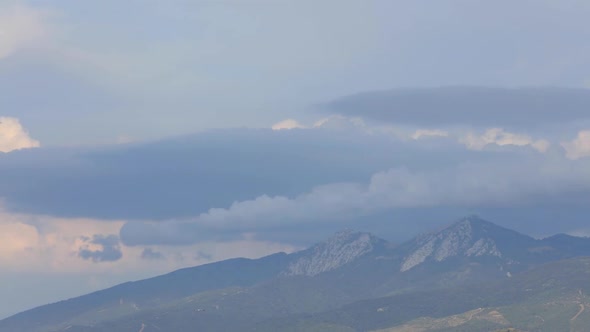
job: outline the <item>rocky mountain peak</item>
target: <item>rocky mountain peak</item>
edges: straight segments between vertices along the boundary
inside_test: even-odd
[[[371,252],[375,249],[386,245],[386,241],[378,238],[369,233],[358,232],[347,229],[337,233],[326,241],[315,245],[310,248],[295,254],[295,258],[288,266],[284,275],[300,275],[313,276],[325,272],[336,269],[357,259],[358,258]]]
[[[464,227],[467,225],[473,229],[483,229],[500,228],[500,227],[491,222],[487,221],[483,219],[477,215],[469,215],[464,217],[447,227],[447,229],[451,229],[459,227]]]
[[[421,236],[411,241],[410,246],[410,251],[404,259],[400,268],[401,272],[409,270],[429,260],[440,262],[444,261],[450,258],[459,256],[470,257],[489,256],[502,257],[502,253],[499,249],[495,240],[495,228],[502,230],[502,228],[484,220],[476,216],[468,216],[453,224],[439,231]]]

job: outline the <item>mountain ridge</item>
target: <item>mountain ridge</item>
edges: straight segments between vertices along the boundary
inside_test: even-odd
[[[388,241],[378,238],[370,233],[354,231],[350,229],[346,229],[337,233],[327,240],[295,254],[299,258],[290,263],[283,275],[291,276],[300,275],[313,276],[336,269],[353,261],[358,258],[375,250],[381,249],[389,245]]]
[[[536,241],[531,237],[497,225],[472,214],[436,231],[420,235],[402,245],[412,251],[409,255],[404,258],[400,271],[405,272],[429,260],[442,262],[450,258],[463,255],[469,257],[490,256],[500,258],[510,257],[510,248],[504,247],[505,242],[516,243],[522,243],[529,246]]]
[[[121,284],[111,288],[52,304],[31,309],[0,321],[0,332],[48,332],[61,331],[70,326],[81,326],[81,331],[96,331],[89,327],[116,321],[122,324],[136,324],[138,319],[152,320],[171,310],[177,313],[174,319],[189,319],[196,309],[213,310],[215,314],[206,314],[207,320],[189,321],[202,327],[213,326],[229,328],[233,324],[254,324],[257,319],[268,319],[269,315],[284,316],[334,310],[338,307],[381,296],[466,286],[479,282],[510,279],[513,275],[543,263],[581,256],[590,256],[590,238],[559,235],[538,239],[519,233],[474,216],[468,216],[433,232],[420,235],[399,245],[395,245],[370,233],[345,230],[306,249],[291,254],[277,253],[257,259],[237,258],[179,270],[152,278]],[[234,317],[227,322],[223,315]]]

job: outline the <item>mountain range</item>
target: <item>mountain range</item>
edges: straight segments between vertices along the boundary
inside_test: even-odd
[[[31,309],[0,321],[0,332],[67,332],[238,331],[470,331],[585,331],[583,326],[590,326],[590,316],[586,311],[590,290],[590,239],[563,234],[537,239],[499,226],[475,216],[469,216],[439,230],[418,236],[405,243],[395,245],[371,234],[349,230],[341,231],[326,241],[292,254],[278,253],[258,259],[237,258],[180,270],[153,278],[127,283],[75,298]]]

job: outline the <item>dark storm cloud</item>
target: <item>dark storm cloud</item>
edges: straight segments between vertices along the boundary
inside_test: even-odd
[[[163,222],[127,222],[120,231],[122,241],[128,245],[187,245],[213,238],[232,235],[236,238],[245,233],[254,233],[266,240],[279,228],[289,228],[319,231],[328,224],[333,224],[332,229],[351,224],[363,225],[379,215],[387,215],[394,211],[410,212],[417,209],[433,211],[438,209],[460,211],[486,211],[490,214],[503,210],[527,208],[533,210],[539,207],[561,209],[587,209],[587,200],[590,196],[590,160],[573,161],[523,153],[516,155],[506,153],[497,155],[493,160],[466,160],[452,167],[439,165],[430,169],[418,171],[402,167],[376,173],[368,181],[351,183],[337,183],[315,187],[311,191],[292,197],[263,195],[246,201],[236,202],[225,208],[210,209],[208,212],[186,220],[174,220]],[[380,221],[400,231],[400,218]]]
[[[442,87],[434,88],[399,89],[369,92],[343,97],[323,105],[325,111],[350,116],[358,116],[368,119],[398,124],[433,127],[460,125],[471,125],[485,127],[496,126],[510,128],[529,129],[539,125],[561,124],[590,119],[590,90],[584,89],[550,88],[519,88],[515,89],[480,87]]]
[[[344,130],[321,129],[271,130],[220,130],[155,142],[87,149],[79,148],[43,148],[27,151],[17,151],[0,157],[0,195],[3,199],[3,206],[13,211],[56,216],[127,220],[118,234],[125,245],[140,246],[193,244],[203,241],[225,241],[241,239],[245,233],[254,233],[257,239],[296,242],[310,237],[309,233],[325,235],[344,226],[364,229],[366,224],[376,229],[390,227],[392,233],[406,234],[400,228],[410,220],[417,220],[415,211],[447,211],[443,213],[431,212],[433,220],[446,220],[483,209],[509,209],[522,206],[532,210],[539,206],[561,208],[566,203],[581,206],[590,191],[588,159],[568,160],[556,145],[544,155],[529,147],[495,146],[479,151],[468,150],[451,137],[411,140],[398,139],[386,134],[348,128]]]
[[[263,194],[292,196],[306,191],[319,184],[347,181],[362,181],[375,172],[395,165],[402,165],[415,159],[416,167],[428,167],[428,157],[439,157],[441,164],[447,163],[448,156],[464,153],[460,145],[444,152],[433,147],[420,155],[412,154],[413,144],[392,146],[386,137],[376,137],[360,134],[314,130],[273,131],[269,130],[221,130],[150,143],[98,148],[46,148],[14,152],[0,157],[0,194],[6,207],[14,211],[69,217],[88,217],[106,219],[162,219],[193,216],[207,211],[213,207],[225,207],[234,202],[253,198]]]
[[[86,244],[81,247],[78,252],[79,257],[86,260],[90,260],[95,263],[116,261],[122,258],[122,253],[120,247],[119,237],[115,235],[102,235],[98,234],[90,238],[84,237],[82,239]],[[91,249],[89,245],[98,245],[102,247],[101,249],[97,249],[95,250]]]

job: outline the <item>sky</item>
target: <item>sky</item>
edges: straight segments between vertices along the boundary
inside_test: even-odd
[[[82,2],[73,0],[0,0],[0,299],[0,317],[127,281],[238,256],[255,258],[279,251],[294,252],[345,228],[371,232],[397,243],[472,213],[501,225],[538,237],[559,233],[590,236],[588,223],[590,191],[590,45],[590,2],[578,0],[420,1],[163,0]]]

